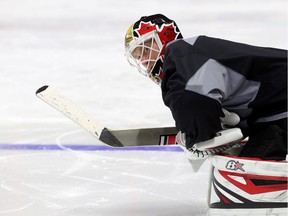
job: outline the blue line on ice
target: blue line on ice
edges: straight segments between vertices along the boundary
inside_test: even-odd
[[[65,150],[86,151],[166,151],[177,152],[181,152],[182,150],[180,147],[176,146],[147,146],[129,147],[125,147],[115,148],[103,145],[84,145],[78,144],[80,145],[72,144],[63,144],[59,145],[55,144],[0,144],[0,150]]]

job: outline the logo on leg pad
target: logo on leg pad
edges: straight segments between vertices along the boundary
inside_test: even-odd
[[[246,171],[243,169],[243,165],[245,164],[243,164],[238,161],[233,160],[229,160],[226,165],[226,169],[235,171],[240,170],[244,172]]]

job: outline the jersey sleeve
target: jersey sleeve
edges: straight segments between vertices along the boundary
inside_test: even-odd
[[[216,98],[210,97],[191,90],[186,86],[188,82],[199,69],[207,60],[206,58],[193,51],[185,51],[186,46],[177,46],[171,46],[171,48],[167,48],[165,55],[164,72],[164,76],[162,82],[162,94],[165,105],[169,107],[171,111],[177,127],[181,132],[186,133],[186,147],[189,148],[193,146],[193,144],[210,139],[221,129],[220,117],[223,117],[222,107],[220,101],[216,99],[218,97],[222,97],[222,93],[216,88],[211,90],[211,91]],[[186,54],[184,55],[178,54],[183,52]],[[178,49],[182,49],[180,53]]]

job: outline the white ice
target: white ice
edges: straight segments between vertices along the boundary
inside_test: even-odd
[[[170,126],[174,124],[170,111],[163,104],[159,87],[130,67],[124,56],[123,38],[128,26],[142,16],[157,13],[162,13],[175,20],[185,38],[202,34],[267,47],[287,48],[287,0],[217,0],[168,0],[164,1],[112,0],[101,1],[89,0],[0,0],[0,73],[1,77],[0,94],[1,98],[0,115],[0,144],[23,145],[43,145],[50,144],[59,146],[63,150],[0,150],[0,216],[52,216],[57,215],[74,216],[78,215],[113,216],[131,215],[150,216],[173,216],[208,215],[207,198],[210,164],[206,163],[198,173],[193,173],[182,152],[154,151],[80,151],[65,149],[65,144],[80,145],[102,145],[69,120],[35,97],[35,91],[43,85],[51,85],[76,103],[108,127],[117,129],[147,127]]]

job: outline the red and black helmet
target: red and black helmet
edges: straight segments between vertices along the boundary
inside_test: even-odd
[[[161,84],[163,73],[162,67],[163,65],[164,55],[167,44],[172,41],[178,39],[183,38],[181,33],[178,27],[174,21],[169,19],[165,16],[161,14],[156,14],[154,15],[141,17],[135,24],[131,25],[127,32],[125,36],[125,43],[126,55],[130,64],[136,67],[138,71],[145,75],[150,77],[155,83]]]

